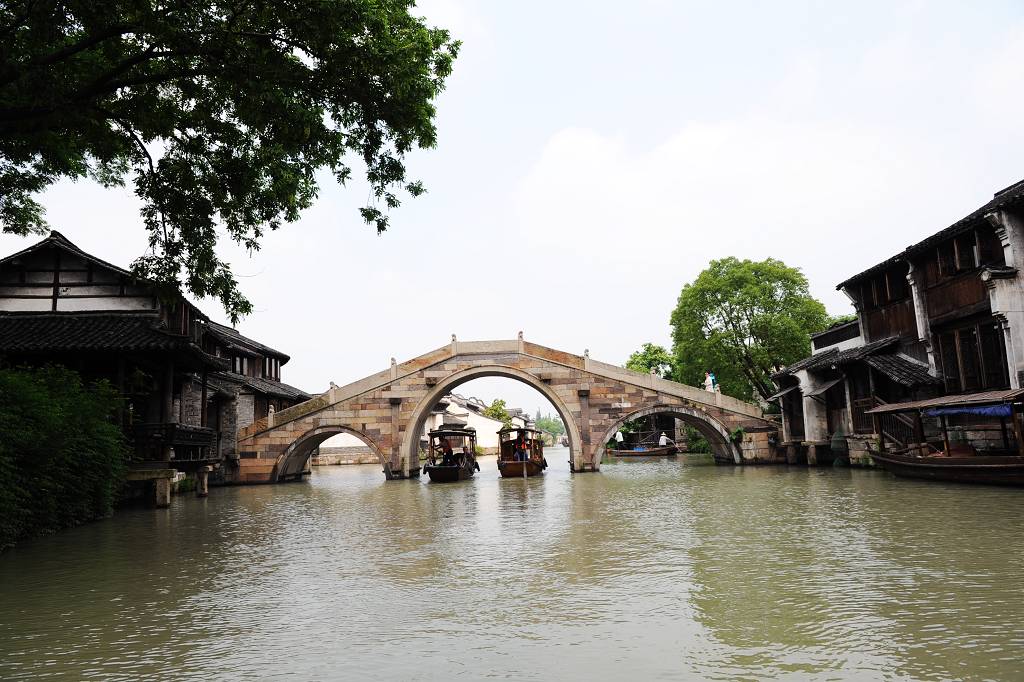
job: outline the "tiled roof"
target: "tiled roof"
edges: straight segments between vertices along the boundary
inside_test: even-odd
[[[227,371],[210,375],[216,384],[218,379],[229,382],[232,384],[245,386],[263,394],[295,400],[304,401],[310,399],[311,395],[297,388],[281,382],[260,378],[246,376]]]
[[[245,336],[233,328],[210,321],[207,326],[211,334],[230,347],[235,346],[247,351],[277,357],[283,365],[290,359],[288,355]]]
[[[899,341],[897,337],[890,337],[878,341],[841,351],[835,349],[812,355],[793,364],[773,376],[776,377],[792,374],[797,371],[822,369],[833,366],[841,366],[862,360],[875,369],[898,383],[907,386],[915,386],[941,383],[941,381],[930,374],[928,366],[901,353],[884,352]]]
[[[865,357],[863,361],[876,370],[898,383],[909,387],[942,383],[941,379],[930,375],[928,365],[921,363],[902,354],[879,354]]]
[[[802,370],[811,370],[824,368],[833,365],[840,366],[863,358],[886,348],[898,342],[898,337],[889,337],[874,342],[841,351],[834,348],[820,353],[814,354],[790,365],[773,376],[780,376]]]
[[[917,253],[935,244],[970,228],[987,214],[1005,207],[1017,204],[1024,203],[1024,179],[994,194],[992,200],[950,226],[908,247],[899,253],[845,280],[837,285],[837,289],[841,289],[853,281],[882,270],[899,261],[904,260]]]
[[[155,315],[67,313],[40,314],[36,313],[0,314],[0,353],[20,353],[90,351],[130,352],[135,351],[183,351],[197,358],[205,365],[219,368],[228,367],[227,361],[205,354],[186,337],[169,333],[161,327],[161,321]]]

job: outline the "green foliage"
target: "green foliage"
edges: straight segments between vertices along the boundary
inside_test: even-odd
[[[711,445],[707,439],[694,427],[686,425],[685,429],[687,440],[687,452],[708,454],[712,453]]]
[[[850,313],[831,317],[827,328],[831,328],[855,321],[859,320],[857,313]]]
[[[412,15],[414,0],[349,0],[237,2],[227,1],[156,3],[133,0],[0,3],[0,223],[4,231],[22,235],[45,231],[43,209],[34,196],[62,178],[88,178],[110,187],[133,178],[152,252],[134,263],[135,272],[176,289],[182,284],[198,297],[217,296],[233,321],[252,311],[228,264],[217,254],[218,231],[249,250],[258,250],[265,231],[296,220],[318,195],[317,172],[326,168],[341,185],[352,176],[352,157],[365,171],[372,196],[360,215],[380,233],[389,226],[387,211],[400,205],[400,192],[416,197],[425,191],[421,183],[407,180],[404,158],[411,149],[435,146],[434,100],[443,88],[460,45],[445,30],[429,27]]]
[[[757,262],[731,257],[711,262],[693,283],[684,286],[671,317],[676,380],[695,385],[702,385],[705,371],[714,371],[723,392],[745,400],[757,394],[766,399],[774,392],[770,375],[810,353],[810,334],[826,329],[829,319],[824,306],[810,295],[807,280],[799,270],[773,259]]]
[[[631,354],[625,365],[626,369],[649,374],[653,368],[656,374],[663,378],[670,378],[674,371],[674,358],[664,347],[650,343],[644,343],[641,349]]]
[[[730,432],[729,437],[734,444],[738,445],[742,442],[745,435],[745,431],[742,427],[738,427]]]
[[[538,416],[536,420],[536,428],[545,431],[554,435],[556,439],[565,433],[565,427],[561,419],[554,415],[549,414],[545,416]]]
[[[0,369],[0,549],[21,539],[75,525],[110,514],[127,469],[127,449],[123,434],[112,419],[121,398],[106,381],[85,387],[77,373],[60,367],[45,367],[40,369]]]
[[[494,399],[490,405],[483,410],[483,415],[502,422],[506,428],[512,425],[511,417],[506,409],[506,402],[502,399]]]

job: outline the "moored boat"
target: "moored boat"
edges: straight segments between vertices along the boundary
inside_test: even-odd
[[[499,430],[499,453],[497,465],[500,475],[507,478],[517,477],[521,478],[534,476],[542,474],[547,465],[543,452],[543,435],[541,431],[523,427],[507,427]]]
[[[440,483],[460,481],[472,478],[475,472],[479,470],[479,465],[475,459],[476,437],[475,428],[443,428],[428,432],[428,457],[424,469],[432,482]]]
[[[885,404],[865,412],[873,418],[875,431],[880,434],[879,441],[880,451],[871,450],[870,455],[876,464],[899,477],[966,483],[1019,486],[1024,485],[1024,441],[1022,419],[1024,389],[1012,389],[970,394],[954,395],[902,403]],[[966,417],[999,419],[1003,447],[979,450],[969,443],[952,441],[947,421],[948,417]],[[886,448],[886,430],[879,420],[884,416],[901,413],[910,416],[914,441],[893,451]],[[930,442],[924,423],[924,418],[937,419],[940,442]]]
[[[962,457],[939,454],[922,456],[906,453],[879,453],[871,452],[871,458],[881,467],[899,477],[934,480],[953,482],[1019,486],[1024,484],[1024,457],[1012,455],[975,455]]]
[[[672,444],[667,446],[659,446],[653,447],[637,446],[632,449],[618,449],[613,451],[614,456],[619,457],[663,457],[674,456],[678,454],[678,448]]]

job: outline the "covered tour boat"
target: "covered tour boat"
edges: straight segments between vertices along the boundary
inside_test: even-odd
[[[432,482],[442,483],[469,479],[480,469],[475,457],[476,433],[474,428],[448,427],[430,431],[428,435],[428,444],[427,461],[424,469]]]
[[[507,427],[498,431],[499,443],[498,470],[502,477],[528,477],[542,474],[547,465],[543,452],[543,433],[539,430],[522,427]]]
[[[1012,389],[882,405],[866,412],[873,417],[876,433],[880,434],[880,451],[870,451],[875,463],[896,476],[940,481],[1024,486],[1024,439],[1022,435],[1022,389]],[[950,442],[948,418],[958,416],[999,418],[1002,447],[979,451],[968,443]],[[886,427],[881,420],[898,416],[912,421],[914,442],[905,444],[897,443],[895,448],[886,448]],[[933,442],[926,437],[924,418],[937,419],[939,440]],[[1015,445],[1011,448],[1010,431]]]

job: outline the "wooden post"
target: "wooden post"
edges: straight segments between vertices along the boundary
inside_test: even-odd
[[[163,401],[163,423],[172,423],[176,421],[173,411],[174,365],[173,361],[167,363],[165,370],[163,392],[164,390]]]
[[[200,419],[200,424],[202,427],[206,427],[208,422],[207,415],[208,383],[208,371],[205,367],[202,372],[201,402]]]
[[[919,410],[915,411],[914,432],[915,439],[918,444],[922,444],[925,442],[925,438],[921,411]]]
[[[1012,422],[1019,455],[1024,457],[1024,439],[1022,437],[1021,414],[1014,406],[1012,413]]]
[[[1009,450],[1009,444],[1007,426],[1005,417],[1001,417],[1000,420],[1001,433],[1004,447],[1005,450]]]
[[[940,420],[942,431],[945,454],[948,455],[950,451],[950,445],[948,433],[947,420],[945,415],[941,415]]]
[[[879,440],[879,451],[880,453],[885,451],[885,436],[881,426],[879,414],[872,414],[871,416],[875,433],[878,434]]]

